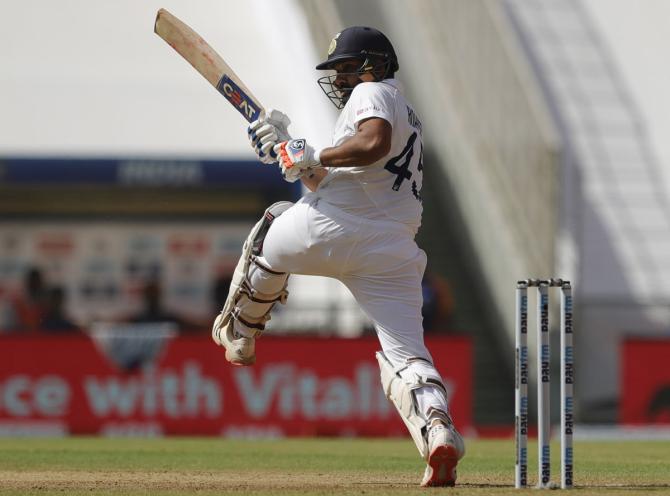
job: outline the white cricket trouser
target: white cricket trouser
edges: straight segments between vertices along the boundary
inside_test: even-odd
[[[339,280],[347,286],[363,310],[374,323],[383,352],[395,368],[403,368],[409,358],[422,358],[432,363],[432,358],[424,345],[421,310],[423,301],[421,283],[426,264],[426,255],[416,244],[410,228],[398,222],[382,220],[370,220],[347,213],[327,203],[313,193],[308,194],[273,221],[263,245],[263,257],[269,268],[282,272],[331,277]],[[428,394],[434,400],[426,402],[447,412],[446,398],[441,394]]]

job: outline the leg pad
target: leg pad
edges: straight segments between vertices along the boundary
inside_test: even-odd
[[[388,399],[393,403],[410,433],[422,457],[426,460],[429,453],[427,435],[429,420],[444,417],[450,421],[448,413],[438,410],[423,412],[416,394],[417,390],[427,387],[436,387],[442,390],[446,399],[446,390],[439,375],[435,372],[433,367],[421,364],[421,361],[410,361],[402,368],[396,369],[382,352],[377,352],[376,357],[380,365],[382,387]]]
[[[285,304],[288,293],[286,287],[289,274],[274,271],[265,264],[262,258],[262,250],[265,237],[274,219],[293,205],[291,202],[279,202],[270,206],[251,231],[244,244],[242,253],[234,271],[228,295],[222,310],[215,320],[212,330],[212,338],[218,344],[226,347],[226,358],[234,364],[243,365],[253,364],[255,360],[254,338],[261,333],[270,317],[270,311],[277,301]],[[248,336],[238,335],[234,328],[235,320],[246,328]]]

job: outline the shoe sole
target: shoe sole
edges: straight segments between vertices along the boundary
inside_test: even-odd
[[[255,364],[256,358],[255,356],[244,359],[242,359],[235,355],[232,355],[219,336],[219,332],[217,332],[218,327],[217,325],[220,315],[215,322],[212,333],[212,338],[215,343],[225,349],[225,357],[227,361],[236,366],[250,366]]]
[[[431,469],[431,474],[428,480],[422,482],[421,487],[451,487],[455,486],[456,480],[455,469],[458,463],[458,456],[455,447],[442,445],[435,448],[430,454],[428,460],[428,465]]]
[[[236,366],[250,366],[255,364],[256,358],[255,356],[246,359],[242,359],[236,356],[233,356],[230,354],[228,349],[226,349],[225,357],[227,361]]]

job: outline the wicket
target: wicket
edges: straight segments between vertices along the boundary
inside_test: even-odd
[[[529,361],[527,340],[528,330],[528,287],[537,287],[537,397],[538,439],[538,487],[545,488],[552,487],[550,475],[550,385],[549,289],[553,287],[561,289],[560,313],[561,381],[560,395],[561,411],[561,489],[571,488],[573,484],[573,394],[574,372],[573,337],[573,311],[572,288],[570,282],[562,279],[528,279],[517,282],[516,290],[516,322],[515,337],[516,345],[515,368],[515,426],[516,448],[515,488],[527,487],[528,463],[527,451],[528,433],[528,401]]]

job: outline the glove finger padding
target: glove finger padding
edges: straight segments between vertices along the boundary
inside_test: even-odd
[[[263,121],[259,120],[255,120],[249,125],[247,130],[248,136],[248,138],[252,144],[252,147],[257,138],[257,130],[264,124]]]
[[[259,156],[268,157],[272,158],[274,163],[277,156],[273,149],[273,148],[276,143],[275,141],[269,141],[269,142],[262,144],[257,148],[258,152],[257,152]]]
[[[278,135],[274,127],[271,132],[263,135],[259,135],[258,144],[255,146],[262,146],[268,143],[272,143],[274,147],[279,141]]]
[[[265,155],[269,155],[275,160],[277,156],[273,149],[279,140],[278,136],[276,132],[272,132],[271,134],[268,134],[260,138],[259,143],[255,146]]]
[[[261,162],[268,164],[276,162],[276,154],[272,151],[272,147],[278,142],[278,131],[276,127],[270,124],[255,121],[249,126],[248,135],[251,145]]]
[[[276,126],[270,123],[265,123],[255,131],[256,137],[260,139],[271,135],[278,136],[279,130]]]
[[[278,142],[291,140],[287,128],[291,121],[286,115],[279,111],[274,109],[270,109],[265,113],[263,117],[252,122],[249,126],[247,131],[251,146],[261,162],[267,164],[271,164],[277,161],[277,154],[274,149]]]
[[[251,143],[252,147],[256,147],[259,140],[267,136],[275,136],[275,140],[278,141],[278,129],[274,125],[266,123],[259,123],[259,126],[254,126],[256,127],[249,126],[248,131],[248,137]]]

